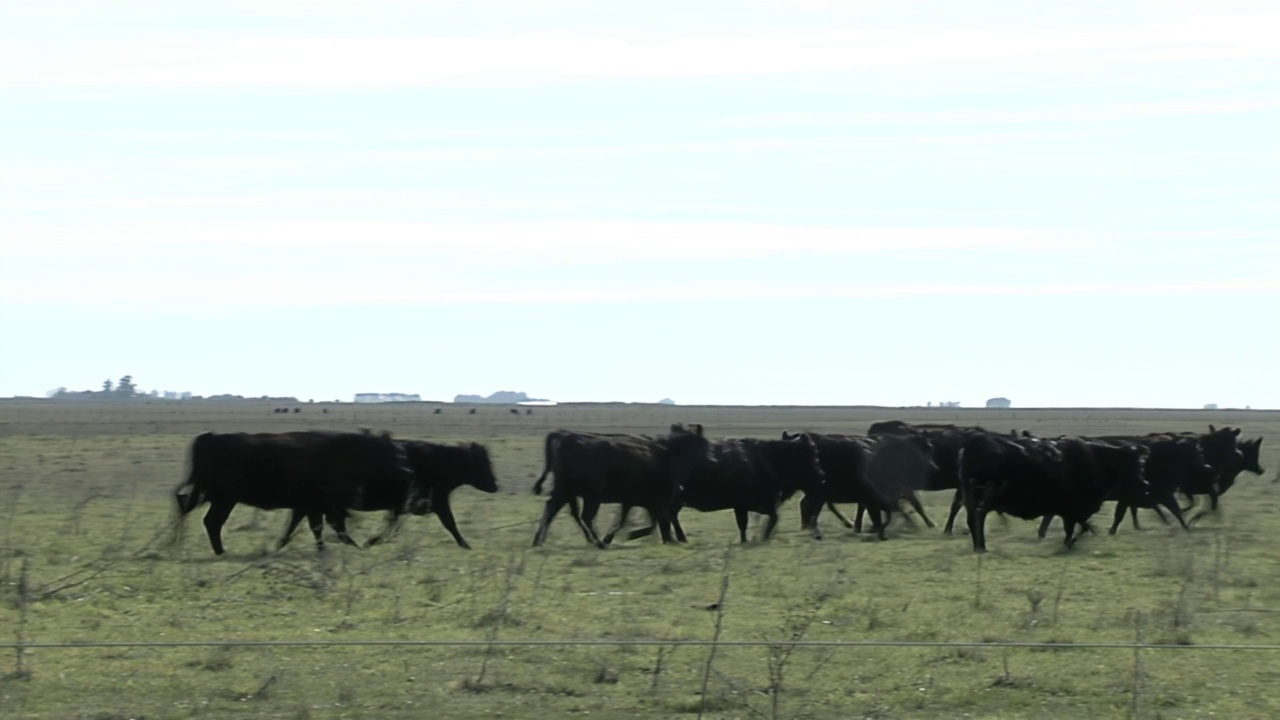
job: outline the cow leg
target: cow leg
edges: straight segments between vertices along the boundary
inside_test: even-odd
[[[944,527],[944,533],[952,536],[954,527],[955,520],[962,506],[962,492],[957,488],[953,497],[949,514],[948,519]],[[966,516],[968,520],[968,514]]]
[[[987,551],[985,543],[985,520],[989,511],[982,507],[978,507],[971,515],[968,519],[975,552],[984,553]]]
[[[858,502],[855,514],[855,518],[851,524],[847,518],[841,517],[846,527],[853,530],[857,534],[863,533],[863,519],[866,512],[864,504]],[[833,512],[837,512],[833,504],[829,504]]]
[[[325,515],[330,525],[335,531],[339,539],[342,543],[358,549],[362,549],[360,545],[349,535],[346,526],[347,513],[345,508],[335,508],[333,512],[326,512]]]
[[[818,518],[823,506],[823,501],[819,498],[807,494],[800,500],[801,522],[801,529],[810,529],[813,538],[819,540],[823,538],[819,527]]]
[[[1131,520],[1135,530],[1139,530],[1140,528],[1136,510],[1137,510],[1137,506],[1135,505],[1130,507],[1131,513]],[[1157,505],[1156,507],[1151,508],[1155,510],[1159,518],[1167,525],[1168,521]]]
[[[387,542],[398,530],[401,524],[401,515],[394,512],[388,512],[386,516],[383,531],[367,540],[364,546],[366,548]]]
[[[922,519],[926,525],[926,527],[931,529],[936,527],[935,523],[927,515],[919,498],[914,491],[907,493],[905,498],[914,510]]]
[[[1171,495],[1167,498],[1161,501],[1179,523],[1184,530],[1190,530],[1189,526],[1185,519],[1185,517],[1177,502],[1176,498]]]
[[[290,516],[285,530],[283,534],[277,542],[277,550],[283,549],[289,542],[292,536],[306,514],[295,508],[290,510]]]
[[[458,546],[467,549],[471,549],[469,543],[464,539],[459,531],[449,503],[447,499],[437,503],[433,510],[444,527],[452,536]]]
[[[1202,518],[1208,515],[1217,513],[1219,508],[1218,505],[1218,493],[1211,489],[1209,495],[1210,501],[1210,505],[1209,509],[1201,511],[1191,518],[1190,524],[1193,524]]]
[[[567,500],[570,513],[583,531],[587,541],[602,550],[607,547],[598,535],[594,526],[594,518],[601,504],[595,501],[585,500],[583,504],[585,510],[580,511],[577,498],[572,496]]]
[[[317,551],[323,552],[326,548],[323,538],[324,520],[324,514],[313,510],[306,513],[309,527],[313,535]]]
[[[1126,511],[1134,508],[1128,505],[1123,501],[1117,501],[1113,518],[1113,523],[1109,530],[1109,535],[1115,535],[1124,518]],[[1136,510],[1134,516],[1136,521]]]
[[[212,549],[218,556],[225,553],[220,534],[222,528],[229,516],[236,503],[219,499],[211,501],[210,506],[203,519]]]
[[[602,539],[606,545],[611,544],[615,536],[626,527],[632,507],[624,502],[620,508],[613,527]],[[628,539],[632,539],[629,533]]]
[[[687,543],[687,538],[679,522],[678,517],[679,513],[682,508],[678,507],[672,510],[671,517],[672,529],[673,529],[676,539],[679,543]]]
[[[888,527],[892,519],[892,510],[885,508],[879,508],[874,505],[866,506],[860,504],[859,508],[868,507],[867,514],[870,516],[872,524],[872,530],[880,540],[886,540]]]
[[[672,525],[670,509],[667,507],[649,509],[651,521],[657,524],[663,544],[674,544],[675,540],[672,534]]]
[[[1075,521],[1064,517],[1063,522],[1065,530],[1065,536],[1064,545],[1069,549],[1073,548],[1076,542],[1075,531]]]
[[[555,516],[566,503],[565,498],[557,494],[553,490],[553,493],[544,506],[544,510],[533,540],[533,546],[539,546],[545,542],[549,526]]]
[[[1054,516],[1052,515],[1044,515],[1038,529],[1038,538],[1043,539],[1047,536],[1047,532],[1050,526]]]
[[[1151,508],[1157,515],[1164,525],[1170,525],[1169,519],[1165,515],[1163,510],[1159,507],[1159,503],[1155,503]],[[1136,516],[1135,518],[1135,526],[1136,524]]]
[[[768,520],[763,535],[763,540],[769,540],[774,532],[779,520],[777,509],[776,508],[767,514]]]
[[[748,522],[748,510],[744,508],[734,508],[735,519],[740,533],[740,542],[744,544],[747,543],[747,536],[746,534]]]

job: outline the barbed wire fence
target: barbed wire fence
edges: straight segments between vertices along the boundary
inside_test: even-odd
[[[949,651],[1004,650],[1003,673],[995,682],[1011,682],[1008,651],[1078,651],[1132,652],[1133,656],[1129,693],[1129,717],[1143,717],[1144,678],[1147,674],[1144,662],[1147,653],[1280,653],[1280,643],[1223,643],[1145,642],[1148,620],[1141,611],[1134,615],[1134,639],[1130,642],[1085,642],[985,640],[969,641],[869,639],[810,640],[794,636],[787,638],[725,639],[720,636],[720,622],[733,599],[728,596],[728,553],[721,568],[724,582],[720,601],[714,605],[717,621],[714,634],[706,638],[499,638],[496,630],[484,639],[346,639],[174,640],[98,640],[40,641],[30,636],[29,617],[32,604],[111,573],[127,560],[156,556],[172,536],[174,525],[170,521],[136,549],[108,551],[60,577],[41,583],[32,582],[30,556],[22,555],[15,586],[18,618],[11,640],[0,641],[0,650],[14,652],[14,671],[7,677],[26,680],[33,676],[28,654],[34,651],[72,652],[79,651],[144,649],[174,651],[183,649],[244,650],[281,648],[303,651],[337,648],[387,648],[437,650],[470,648],[483,650],[487,657],[500,648],[658,648],[652,687],[657,688],[665,656],[679,648],[706,649],[705,668],[699,670],[702,686],[697,693],[699,715],[707,703],[709,678],[740,692],[731,679],[714,666],[717,651],[751,647],[786,654],[796,650],[826,650],[829,654],[870,649],[902,650],[929,649]],[[452,577],[429,580],[433,583],[448,583],[506,574],[509,586],[511,577],[510,560],[507,568],[485,564]],[[221,578],[228,584],[254,570],[270,571],[282,561],[266,554]],[[725,552],[723,547],[708,547],[668,561],[661,567],[644,571],[638,578],[645,579],[669,566]],[[777,697],[784,692],[780,676],[769,687],[773,712],[747,707],[760,717],[778,717]],[[537,520],[496,525],[487,532],[532,526]],[[485,684],[484,669],[476,679],[463,681],[479,688]],[[374,561],[372,568],[398,561],[396,556]],[[461,599],[432,608],[437,611],[465,601]],[[1251,612],[1280,612],[1280,609],[1250,608]],[[827,663],[820,659],[810,678]]]

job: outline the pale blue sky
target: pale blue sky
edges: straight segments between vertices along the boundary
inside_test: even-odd
[[[1018,406],[1280,406],[1280,332],[1280,5],[1272,1],[938,2],[740,0],[736,2],[0,2],[0,396],[90,387],[131,372],[143,388],[348,399],[356,392],[417,392],[427,399],[513,388],[551,399],[736,404],[910,404],[1007,396]]]

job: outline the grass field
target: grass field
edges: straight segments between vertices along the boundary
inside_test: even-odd
[[[503,407],[431,415],[432,405],[305,405],[301,414],[273,415],[269,405],[78,403],[0,402],[0,640],[42,643],[317,640],[606,640],[611,644],[582,647],[74,647],[7,650],[0,668],[0,718],[365,718],[695,717],[711,647],[615,645],[632,639],[711,640],[719,623],[721,640],[777,640],[773,647],[718,646],[710,664],[703,717],[869,718],[1280,717],[1280,651],[1202,648],[1280,642],[1280,485],[1271,484],[1280,461],[1280,412],[951,410],[561,406],[514,417]],[[898,525],[885,543],[853,535],[824,513],[827,538],[817,543],[798,529],[798,509],[790,503],[774,540],[738,546],[732,513],[684,514],[688,546],[664,546],[652,538],[599,551],[588,546],[566,513],[556,520],[545,547],[528,547],[544,501],[528,492],[541,467],[541,438],[552,427],[653,433],[676,421],[703,422],[712,436],[777,436],[783,428],[861,432],[875,419],[976,423],[1049,435],[1205,429],[1208,423],[1242,426],[1247,437],[1263,436],[1264,478],[1245,474],[1223,501],[1223,511],[1186,533],[1143,513],[1143,530],[1085,537],[1073,552],[1064,551],[1056,524],[1050,540],[1037,541],[1034,523],[989,521],[987,556],[973,554],[961,519],[956,536]],[[269,552],[286,516],[238,507],[224,531],[228,555],[213,556],[196,512],[181,543],[165,544],[173,488],[184,476],[187,444],[200,431],[270,431],[383,427],[402,437],[485,442],[503,488],[496,496],[461,488],[452,499],[460,528],[475,550],[459,549],[434,518],[411,518],[390,545],[360,551],[335,544],[319,555],[304,530],[284,552]],[[789,640],[858,640],[1170,643],[1186,649],[1075,649],[796,647]],[[940,526],[950,497],[933,493],[925,501]],[[366,538],[382,521],[373,513],[357,519],[354,535]]]

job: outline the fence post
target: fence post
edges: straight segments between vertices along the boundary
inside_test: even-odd
[[[1132,686],[1131,691],[1131,702],[1128,716],[1133,720],[1139,717],[1140,708],[1141,680],[1144,673],[1141,657],[1141,646],[1143,642],[1143,614],[1140,610],[1135,612],[1135,631]]]
[[[29,619],[30,595],[30,587],[29,578],[30,560],[29,556],[24,556],[21,565],[17,586],[17,601],[19,613],[19,621],[15,630],[15,669],[13,677],[17,679],[28,679],[32,676],[26,662],[26,644],[28,640],[26,630]]]

